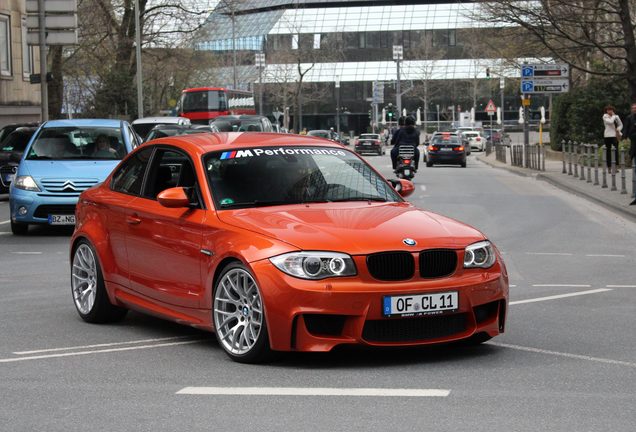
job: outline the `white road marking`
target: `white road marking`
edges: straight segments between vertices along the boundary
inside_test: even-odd
[[[556,356],[576,359],[590,361],[636,368],[636,363],[629,362],[609,359],[561,352],[521,346],[495,342],[489,342],[487,344],[501,347],[523,351]]]
[[[588,254],[584,256],[591,257],[618,257],[623,258],[626,256],[624,255],[605,254]]]
[[[40,255],[44,252],[11,252],[11,254],[22,255]]]
[[[7,232],[0,232],[0,235],[10,235],[13,233]]]
[[[10,223],[10,220],[6,220],[8,221],[2,221],[1,220],[0,225],[2,225]]]
[[[536,255],[555,256],[571,256],[574,254],[570,253],[556,253],[538,252],[526,252],[527,255]]]
[[[601,288],[602,289],[597,289],[566,294],[550,296],[531,299],[516,301],[508,303],[511,305],[530,303],[553,300],[563,298],[578,296],[598,293],[602,292],[611,291],[611,289],[607,289]]]
[[[73,352],[69,353],[63,353],[23,357],[0,359],[0,363],[7,363],[34,360],[54,358],[76,356],[86,355],[115,352],[136,350],[158,348],[172,346],[192,344],[209,340],[207,339],[194,340],[159,344],[134,346],[130,347],[113,348],[109,349]]]
[[[38,354],[48,352],[53,352],[73,350],[94,348],[98,348],[115,346],[137,344],[142,343],[159,342],[171,340],[176,340],[189,339],[189,336],[179,336],[177,337],[170,337],[149,339],[125,341],[123,342],[106,343],[89,345],[45,349],[37,350],[23,351],[13,352],[13,354],[18,355]]]
[[[175,394],[202,395],[235,395],[258,396],[345,396],[368,397],[446,397],[450,395],[450,390],[438,389],[402,389],[380,388],[318,388],[286,387],[185,387]]]
[[[534,284],[531,286],[536,287],[565,287],[580,288],[584,288],[592,286],[588,284]]]
[[[509,287],[517,287],[517,285],[511,285],[510,283]]]
[[[426,191],[426,187],[425,185],[421,185],[419,186],[421,191],[425,192]]]
[[[606,285],[607,288],[636,288],[636,285]]]

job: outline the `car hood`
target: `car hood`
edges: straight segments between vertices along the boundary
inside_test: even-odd
[[[40,180],[45,178],[66,179],[73,179],[86,178],[95,179],[100,182],[104,180],[117,165],[121,161],[99,160],[24,160],[20,163],[18,175],[30,175],[36,180]]]
[[[405,250],[410,251],[432,248],[463,248],[467,245],[485,239],[484,235],[474,228],[449,218],[419,209],[408,203],[377,203],[356,202],[352,203],[327,203],[230,210],[224,210],[217,213],[223,222],[286,242],[302,250],[314,250],[337,251],[355,255],[361,255],[381,251]],[[407,246],[402,240],[411,238],[418,243],[414,246]]]

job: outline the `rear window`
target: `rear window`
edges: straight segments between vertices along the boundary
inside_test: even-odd
[[[459,145],[460,143],[459,139],[455,136],[436,136],[431,140],[432,144],[455,144]]]
[[[379,135],[375,134],[361,134],[360,137],[360,139],[373,139],[377,140],[380,139]]]

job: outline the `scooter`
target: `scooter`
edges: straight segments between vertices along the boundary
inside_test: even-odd
[[[398,152],[397,162],[395,172],[398,178],[410,180],[414,177],[415,173],[415,148],[412,146],[400,146]]]

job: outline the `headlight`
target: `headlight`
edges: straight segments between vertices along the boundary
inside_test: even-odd
[[[17,176],[14,182],[14,187],[25,190],[29,191],[40,192],[40,188],[39,188],[34,180],[31,176]]]
[[[468,246],[465,248],[464,261],[464,268],[490,268],[495,262],[496,258],[493,246],[489,241],[482,241]]]
[[[351,257],[342,253],[312,251],[308,252],[294,252],[285,254],[270,258],[270,261],[279,269],[289,275],[305,279],[321,279],[330,277],[351,276],[356,275],[356,270],[355,265]]]

